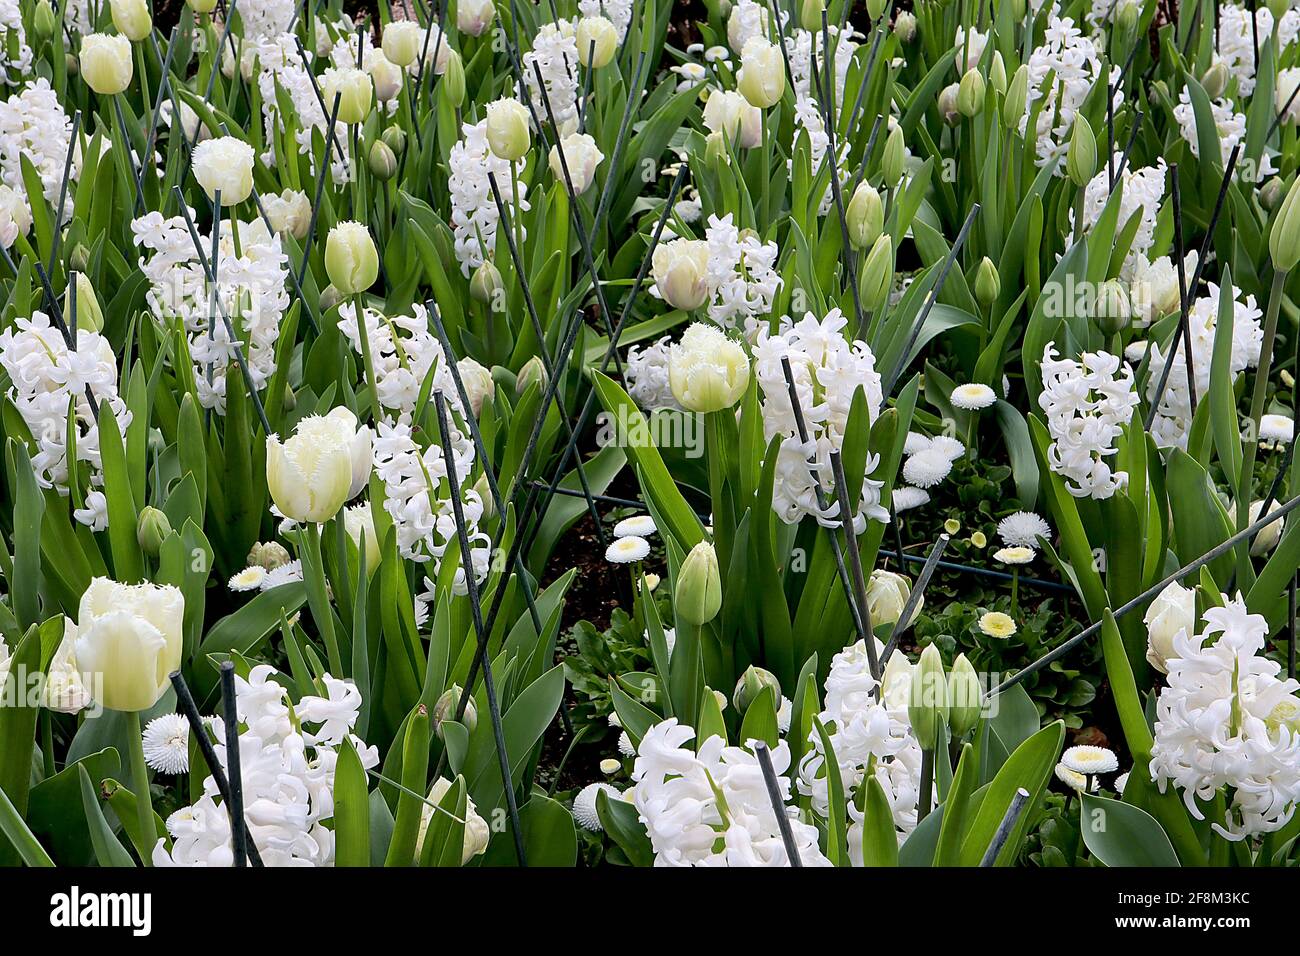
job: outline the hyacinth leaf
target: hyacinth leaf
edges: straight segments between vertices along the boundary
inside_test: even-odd
[[[167,837],[167,832],[164,821],[156,812],[151,812],[155,831],[143,839],[140,829],[136,798],[133,792],[115,779],[105,778],[102,782],[100,791],[114,813],[132,847],[141,859],[149,858],[158,839]],[[86,765],[86,761],[81,761],[78,766]]]
[[[632,697],[619,686],[619,682],[611,680],[609,685],[611,698],[620,723],[634,744],[638,745],[648,730],[663,718]]]
[[[7,448],[7,461],[12,482],[11,487],[16,488],[13,539],[14,550],[9,590],[13,597],[13,610],[19,627],[33,627],[40,618],[40,594],[42,579],[41,546],[44,500],[40,494],[26,448],[20,441],[10,438]]]
[[[106,820],[91,780],[84,765],[78,764],[83,811],[89,827],[91,840],[95,857],[101,867],[134,867],[135,863],[128,851],[122,846]]]
[[[84,763],[92,780],[112,778],[120,773],[121,763],[117,751],[110,747],[84,757],[34,785],[30,793],[26,824],[48,849],[51,857],[62,865],[87,865],[93,860],[89,831],[82,813],[79,767]]]
[[[771,748],[777,747],[779,739],[776,693],[772,687],[765,685],[746,710],[741,725],[738,740],[742,746],[748,746],[750,741],[761,740]]]
[[[638,811],[633,804],[621,799],[613,799],[602,789],[597,795],[596,802],[597,814],[605,832],[623,854],[627,861],[636,866],[651,866],[654,861],[654,853],[644,825],[638,817]]]
[[[820,709],[816,676],[818,659],[815,653],[805,663],[796,683],[796,693],[792,701],[791,716],[791,732],[787,735],[791,753],[791,764],[797,766],[802,756],[810,745],[810,735],[812,731],[812,718]]]
[[[825,856],[836,866],[847,866],[847,822],[845,814],[845,792],[838,762],[829,735],[820,719],[813,717],[813,726],[822,745],[823,767],[828,783],[828,806]]]
[[[647,639],[651,652],[651,659],[662,686],[668,687],[671,672],[669,651],[665,633],[656,603],[643,573],[637,597],[637,607],[645,624]],[[673,717],[673,708],[671,694],[665,693],[661,701],[665,717]]]
[[[1058,720],[1046,726],[1019,746],[987,786],[987,791],[971,822],[958,859],[960,866],[977,866],[991,842],[1017,790],[1023,787],[1030,793],[1029,807],[1038,805],[1059,755],[1064,737],[1064,724]],[[1015,862],[1030,823],[1029,814],[1022,813],[994,864],[1005,866]]]
[[[1168,837],[1155,819],[1140,808],[1102,796],[1080,793],[1082,819],[1081,831],[1084,842],[1093,855],[1107,866],[1176,867],[1180,864]]]
[[[371,812],[365,771],[350,739],[345,737],[340,745],[334,780],[335,861],[337,866],[369,866],[371,861],[370,838],[370,818]]]
[[[430,735],[430,714],[423,705],[418,705],[408,718],[402,746],[401,782],[403,789],[398,791],[394,830],[385,862],[385,866],[408,866],[415,857],[415,850],[421,816],[422,799],[427,783]]]
[[[578,839],[572,814],[562,803],[537,792],[519,810],[520,822],[523,833],[526,857],[529,867],[573,867],[577,861]],[[482,866],[513,866],[516,862],[512,842],[508,840],[496,840],[490,844],[482,859]]]
[[[1036,397],[1043,391],[1040,362],[1047,345],[1055,340],[1060,347],[1061,312],[1074,310],[1065,308],[1065,304],[1086,281],[1088,266],[1087,247],[1085,243],[1075,243],[1065,253],[1057,264],[1044,286],[1044,294],[1037,298],[1026,326],[1022,342],[1022,353],[1027,359],[1024,363],[1025,384],[1028,394]]]
[[[502,725],[507,753],[510,757],[511,783],[517,787],[527,766],[534,758],[534,752],[543,734],[554,719],[560,705],[564,688],[563,665],[556,665],[522,690],[515,698],[502,716]],[[487,714],[486,704],[479,707],[480,717],[478,728],[471,739],[471,747],[466,759],[466,776],[471,797],[481,813],[486,816],[499,806],[504,806],[504,793]]]
[[[4,791],[0,789],[0,832],[14,849],[24,864],[31,867],[54,867],[54,862],[31,831]]]
[[[1230,537],[1232,530],[1224,507],[1212,489],[1205,469],[1182,450],[1175,448],[1169,454],[1167,476],[1169,499],[1175,527],[1174,549],[1181,563],[1185,564],[1206,553]],[[1225,554],[1208,565],[1221,589],[1226,586],[1232,575],[1233,559],[1231,554]]]
[[[104,478],[104,491],[107,501],[109,539],[112,553],[115,579],[127,583],[138,582],[144,578],[143,556],[137,538],[137,508],[132,494],[125,450],[116,419],[107,401],[99,405],[99,436]]]
[[[720,702],[712,689],[706,687],[703,691],[698,708],[698,716],[693,723],[697,727],[696,740],[696,748],[698,751],[710,737],[720,737],[724,742],[728,740],[727,729]]]
[[[21,816],[27,813],[32,774],[32,757],[39,702],[31,699],[28,687],[40,685],[35,683],[41,673],[42,631],[55,625],[62,631],[62,619],[56,616],[45,624],[30,626],[12,651],[8,664],[7,690],[0,708],[0,786]],[[0,844],[0,865],[13,862],[14,849]]]
[[[867,777],[865,788],[865,801],[862,836],[863,865],[869,867],[894,867],[899,865],[898,835],[888,797],[878,778],[872,774]]]
[[[1149,759],[1153,742],[1151,731],[1147,723],[1128,656],[1113,615],[1110,609],[1105,609],[1101,633],[1102,645],[1107,675],[1115,701],[1126,742],[1135,762],[1144,762]]]

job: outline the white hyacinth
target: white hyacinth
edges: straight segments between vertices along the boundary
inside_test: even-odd
[[[644,411],[653,411],[660,408],[679,409],[679,405],[671,390],[669,379],[669,359],[671,348],[671,337],[664,336],[645,348],[633,346],[628,349],[624,367],[624,372],[629,395]]]
[[[511,164],[493,154],[487,141],[487,122],[485,118],[476,124],[463,123],[461,140],[452,146],[449,156],[448,190],[451,203],[450,223],[453,234],[455,255],[466,278],[495,251],[499,213],[491,188],[488,174],[493,174],[503,202],[509,212],[513,225],[519,210],[512,208],[513,194],[511,179]],[[529,210],[525,188],[521,182],[519,186],[520,210]],[[515,164],[518,173],[522,175],[524,164],[522,160]]]
[[[1071,19],[1051,15],[1042,45],[1034,49],[1028,61],[1029,83],[1026,113],[1021,123],[1021,133],[1025,135],[1030,114],[1035,107],[1039,108],[1034,135],[1036,143],[1036,164],[1042,167],[1057,159],[1063,160],[1056,168],[1056,175],[1065,175],[1064,158],[1071,136],[1075,117],[1095,86],[1105,83],[1099,50],[1092,39],[1083,35]],[[1109,80],[1116,80],[1121,68],[1114,66]],[[1116,91],[1116,110],[1121,97]]]

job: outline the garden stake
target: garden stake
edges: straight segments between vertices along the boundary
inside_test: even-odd
[[[872,677],[879,683],[881,676],[881,664],[876,650],[865,578],[863,572],[860,552],[854,525],[855,513],[847,497],[846,479],[839,450],[832,450],[829,457],[837,496],[845,548],[849,552],[854,598],[857,605],[863,627],[869,637],[865,644]],[[788,358],[783,357],[784,364],[788,368]]]
[[[940,559],[950,540],[950,536],[943,532],[936,540],[914,585],[911,589],[880,658],[882,666],[887,663],[889,657],[897,646],[902,636],[913,623],[913,617],[936,567],[940,564]]]
[[[1014,794],[1006,812],[996,831],[993,839],[987,848],[980,862],[979,867],[992,867],[1024,810],[1030,797],[1029,792],[1021,786]]]
[[[237,868],[247,867],[249,839],[244,815],[240,746],[236,695],[234,683],[234,663],[225,660],[220,666],[220,681],[223,705],[230,807],[231,838],[234,857],[233,865]]]
[[[309,265],[310,254],[316,230],[325,181],[330,169],[328,143],[326,143],[323,157],[317,176],[316,188],[308,230],[304,243],[302,259],[298,271],[298,284],[305,280]],[[336,93],[329,119],[329,128],[334,129],[341,103],[341,93]]]
[[[801,868],[802,862],[799,856],[772,763],[768,747],[765,741],[755,740],[753,749],[761,769],[790,867]]]

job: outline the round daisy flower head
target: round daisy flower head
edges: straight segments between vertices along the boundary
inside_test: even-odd
[[[942,455],[950,461],[954,462],[966,454],[966,446],[957,438],[947,435],[937,435],[930,440],[929,449]]]
[[[614,529],[614,535],[621,537],[628,536],[647,537],[652,534],[656,533],[657,529],[653,519],[648,515],[637,515],[623,520],[617,523]]]
[[[259,565],[252,565],[239,572],[230,579],[228,584],[230,591],[241,592],[256,590],[261,588],[267,576],[267,570]]]
[[[1059,780],[1068,787],[1078,792],[1082,792],[1087,784],[1087,779],[1085,775],[1069,768],[1062,762],[1055,766],[1054,771],[1057,778]]]
[[[931,447],[907,458],[903,468],[903,476],[908,483],[921,488],[930,488],[940,483],[951,472],[952,462],[943,453]]]
[[[1112,773],[1118,769],[1118,760],[1114,752],[1107,748],[1089,745],[1079,745],[1065,749],[1060,762],[1063,766],[1082,774],[1091,775]]]
[[[924,450],[930,447],[932,439],[925,435],[918,432],[909,431],[905,439],[904,450],[904,455],[909,456]]]
[[[155,718],[146,725],[142,733],[142,745],[146,764],[155,771],[172,775],[185,774],[189,768],[189,723],[183,715],[172,713]]]
[[[618,538],[607,547],[606,554],[606,561],[617,564],[625,564],[643,560],[649,553],[650,549],[649,544],[644,538],[633,535],[627,535]]]
[[[1021,565],[1029,563],[1033,560],[1036,552],[1031,548],[1022,546],[1011,546],[1002,548],[994,553],[995,560],[1007,565]]]
[[[1121,796],[1123,795],[1130,774],[1126,772],[1116,778],[1113,785],[1115,792]]]
[[[573,803],[573,815],[576,822],[585,829],[591,832],[601,832],[603,828],[597,812],[597,798],[600,792],[605,792],[611,800],[620,799],[621,795],[617,789],[608,783],[598,782],[585,786],[576,796]]]
[[[625,757],[635,757],[637,753],[636,748],[627,732],[623,731],[619,735],[617,743],[618,749],[621,755]]]
[[[1045,539],[1050,537],[1051,529],[1047,522],[1035,512],[1020,511],[1003,518],[998,525],[997,532],[1004,544],[1010,547],[1020,546],[1032,548],[1037,548],[1039,536]]]
[[[891,497],[893,507],[895,514],[926,504],[930,501],[930,494],[923,489],[907,486],[900,486],[892,490]]]
[[[1294,433],[1294,422],[1289,416],[1278,414],[1264,414],[1260,421],[1259,436],[1261,440],[1275,442],[1288,442],[1292,440]]]
[[[953,406],[966,410],[978,410],[986,408],[995,403],[996,395],[992,388],[986,385],[978,383],[968,383],[956,387],[950,395],[950,400]]]
[[[960,521],[955,518],[950,518],[945,520],[943,526],[945,532],[951,536],[956,534],[960,531],[961,525]]]
[[[983,613],[978,620],[978,629],[987,636],[1003,639],[1013,636],[1017,631],[1017,626],[1013,619],[1004,612],[992,611]]]
[[[618,773],[622,768],[622,764],[618,759],[612,758],[605,758],[600,761],[599,766],[600,771],[607,775],[613,775]]]

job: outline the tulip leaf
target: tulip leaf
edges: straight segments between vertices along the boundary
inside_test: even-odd
[[[365,771],[350,739],[345,736],[339,748],[334,781],[335,861],[337,866],[369,866],[371,862],[370,839],[370,805]]]
[[[1176,867],[1180,864],[1168,837],[1155,819],[1139,807],[1098,795],[1080,793],[1082,821],[1081,828],[1084,843],[1097,859],[1110,867]]]

